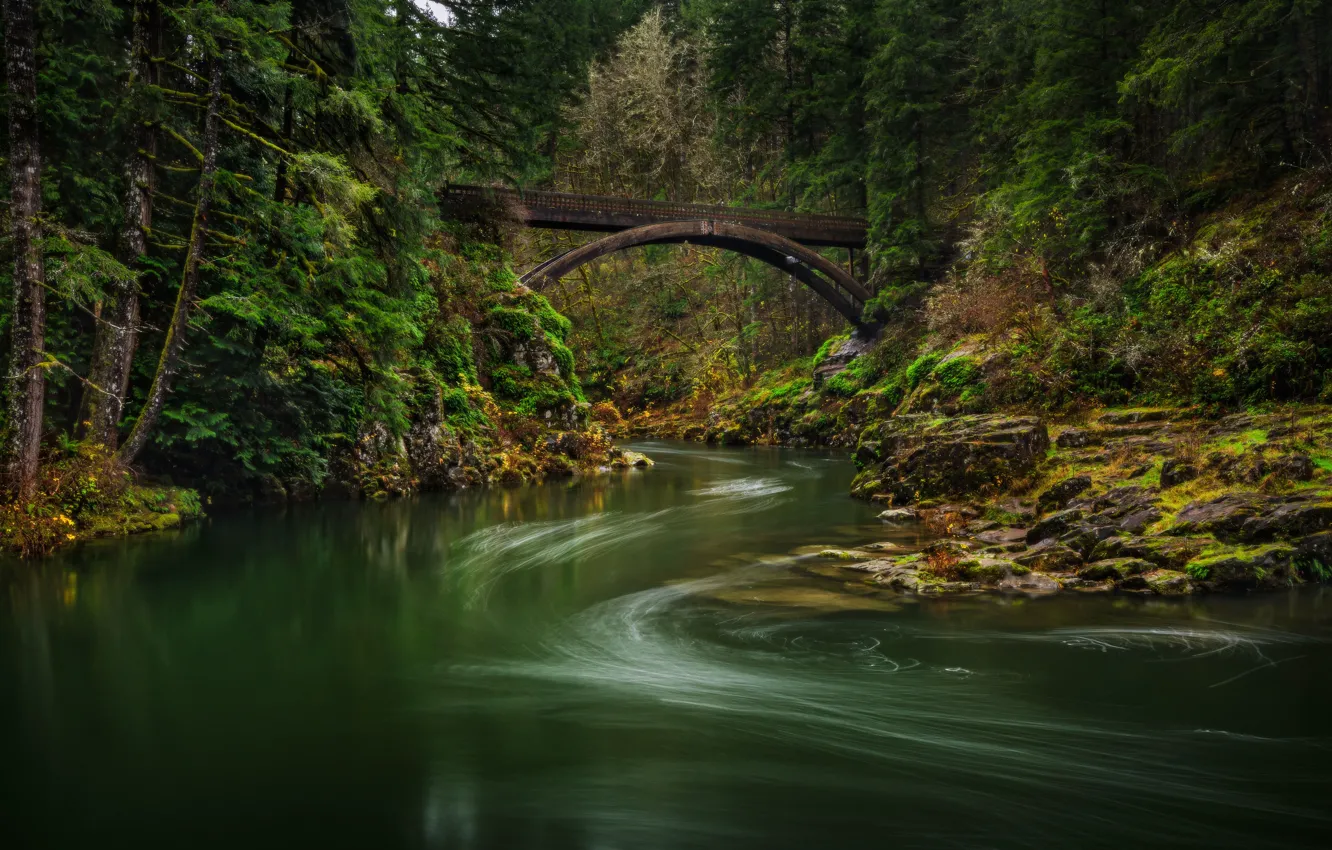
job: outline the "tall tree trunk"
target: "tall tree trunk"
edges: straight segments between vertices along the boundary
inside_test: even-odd
[[[20,499],[30,498],[35,493],[42,427],[45,383],[44,356],[45,317],[41,211],[41,162],[37,115],[34,1],[30,0],[5,0],[6,33],[5,38],[9,102],[12,242],[15,260],[10,381],[9,435],[7,472],[8,482]]]
[[[159,416],[179,365],[193,302],[196,296],[213,195],[218,147],[218,114],[221,95],[222,68],[219,60],[215,58],[210,62],[209,95],[202,146],[203,162],[188,247],[177,298],[152,384],[142,409],[118,456],[122,463],[131,463],[145,445]]]
[[[151,226],[154,182],[153,161],[156,145],[156,125],[137,107],[135,137],[126,168],[125,222],[119,241],[119,257],[125,265],[138,271],[136,278],[111,292],[100,309],[89,376],[89,386],[84,393],[84,407],[80,420],[86,423],[86,433],[89,439],[114,449],[118,441],[118,428],[128,390],[132,364],[138,338],[140,276],[143,272],[142,261],[148,252],[147,233]],[[131,70],[128,86],[130,100],[142,99],[142,86],[156,83],[157,67],[151,60],[150,44],[158,23],[155,4],[147,0],[135,0],[131,46]]]

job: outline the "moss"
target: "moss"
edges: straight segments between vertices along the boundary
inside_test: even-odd
[[[532,317],[540,328],[560,343],[565,345],[569,340],[572,329],[572,321],[556,311],[545,297],[536,292],[524,292],[509,299],[507,308],[520,311]]]
[[[526,392],[527,386],[533,376],[532,370],[524,365],[508,363],[496,367],[491,370],[492,389],[498,397],[513,400],[522,398]]]
[[[1018,526],[1022,524],[1023,518],[1014,513],[1005,510],[995,505],[989,505],[985,510],[984,515],[984,519],[1004,525],[1009,526]]]
[[[528,341],[535,339],[538,328],[537,318],[525,310],[502,305],[491,308],[487,315],[489,323],[506,331],[516,340]]]
[[[429,338],[428,346],[435,371],[445,383],[477,383],[478,377],[473,351],[472,332],[471,324],[461,316],[456,316],[434,328]]]
[[[855,395],[859,390],[859,384],[854,375],[844,371],[832,376],[825,381],[823,390],[826,394],[841,397],[849,397]]]
[[[561,373],[567,380],[575,375],[575,358],[573,352],[557,338],[547,334],[546,341]]]
[[[473,385],[466,387],[442,387],[440,393],[441,407],[448,425],[456,431],[468,437],[474,437],[493,428],[494,424],[486,414],[482,405],[472,397],[475,393],[485,393],[478,386]]]
[[[961,356],[949,360],[934,368],[931,375],[941,386],[953,394],[958,394],[979,382],[982,373],[980,367],[974,359],[966,356]]]
[[[920,356],[908,366],[905,373],[909,387],[914,390],[929,376],[941,358],[938,353],[929,353]]]
[[[1268,442],[1268,430],[1255,428],[1214,440],[1206,444],[1205,448],[1214,451],[1224,451],[1230,453],[1239,454],[1251,448]]]
[[[824,393],[836,397],[849,397],[857,394],[862,388],[872,384],[878,379],[878,366],[874,359],[868,356],[860,356],[851,361],[844,370],[828,378],[824,385]]]
[[[830,338],[824,341],[814,356],[811,368],[816,368],[824,362],[831,354],[834,349],[843,342],[849,339],[849,334],[842,334]]]

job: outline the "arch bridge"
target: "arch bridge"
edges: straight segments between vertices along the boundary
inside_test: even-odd
[[[450,184],[440,194],[446,212],[464,213],[493,208],[534,228],[599,232],[609,234],[543,262],[521,276],[523,284],[539,287],[545,281],[556,280],[591,260],[631,247],[662,244],[700,244],[735,251],[785,271],[813,290],[856,327],[864,327],[863,309],[872,294],[852,273],[813,249],[817,247],[847,248],[850,268],[855,266],[855,252],[865,248],[867,224],[858,218],[594,196],[536,190],[521,190]]]

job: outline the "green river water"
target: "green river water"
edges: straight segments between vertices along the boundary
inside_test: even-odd
[[[789,553],[810,544],[916,543],[916,531],[879,524],[871,507],[846,497],[852,467],[845,455],[773,449],[730,450],[647,442],[656,468],[561,485],[434,496],[384,504],[333,503],[220,515],[183,533],[89,545],[0,586],[0,848],[687,848],[1332,847],[1332,591],[1315,587],[1262,596],[1166,600],[1102,596],[912,600],[850,592]]]

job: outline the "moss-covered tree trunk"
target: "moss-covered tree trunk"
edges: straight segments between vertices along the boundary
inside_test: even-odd
[[[14,287],[11,338],[9,434],[7,468],[8,482],[20,499],[27,499],[35,492],[43,418],[44,391],[45,281],[42,247],[41,160],[37,113],[34,0],[5,0],[5,39],[9,108],[11,195],[11,234],[14,257]]]
[[[137,277],[114,289],[102,304],[97,327],[81,421],[85,423],[87,437],[114,450],[118,441],[118,429],[128,388],[133,358],[137,345],[140,285]],[[139,109],[126,171],[125,219],[119,242],[120,259],[128,267],[141,270],[142,260],[148,253],[147,236],[152,221],[156,128],[151,118]],[[159,19],[155,4],[146,0],[137,0],[134,9],[131,44],[131,66],[128,97],[136,105],[143,103],[143,89],[156,83],[156,66],[151,60],[150,44]]]
[[[153,381],[142,409],[118,456],[123,463],[131,463],[145,445],[161,412],[178,368],[192,307],[197,291],[213,196],[219,140],[219,111],[221,96],[222,70],[220,59],[214,58],[210,63],[208,107],[205,120],[202,148],[203,161],[186,257],[172,319],[165,338]]]

